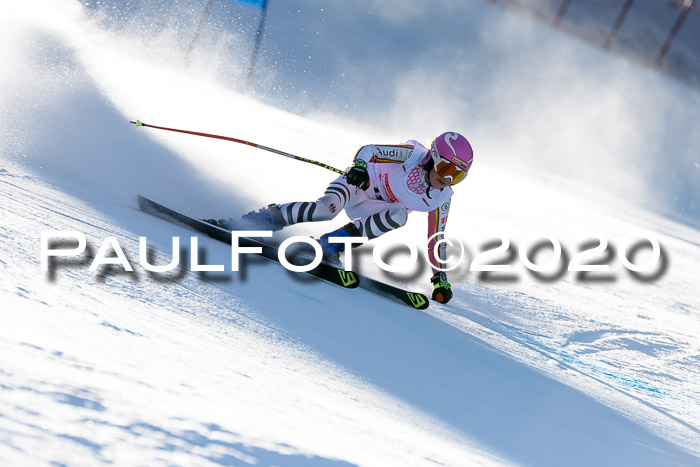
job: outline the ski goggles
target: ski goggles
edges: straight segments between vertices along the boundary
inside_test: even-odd
[[[437,173],[440,177],[447,178],[451,181],[449,185],[454,185],[459,183],[465,179],[468,172],[461,169],[454,164],[445,160],[442,160],[435,164],[435,169]]]

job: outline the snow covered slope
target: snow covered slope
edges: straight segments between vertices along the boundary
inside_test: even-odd
[[[448,306],[432,305],[427,313],[413,311],[361,290],[347,291],[291,274],[273,264],[251,259],[241,273],[196,274],[185,270],[153,276],[139,266],[139,236],[147,236],[159,264],[169,261],[172,235],[187,239],[192,232],[138,212],[134,197],[139,192],[189,214],[207,217],[234,215],[276,200],[313,199],[333,177],[322,170],[228,143],[134,129],[128,119],[241,137],[343,167],[359,145],[388,138],[355,124],[313,121],[262,104],[186,71],[145,61],[128,50],[139,41],[106,33],[87,21],[77,2],[37,1],[2,6],[0,47],[7,65],[0,74],[0,323],[0,462],[13,465],[61,463],[288,465],[360,464],[365,465],[481,464],[582,465],[695,465],[700,454],[700,299],[697,293],[700,236],[694,227],[661,218],[639,207],[599,195],[582,198],[569,189],[574,183],[542,172],[514,173],[480,159],[468,181],[457,189],[450,225],[474,252],[501,234],[520,244],[529,235],[553,234],[573,254],[580,243],[599,233],[614,242],[634,231],[652,235],[661,242],[667,267],[655,281],[636,280],[612,260],[612,279],[578,280],[571,272],[551,280],[535,279],[514,261],[515,280],[488,281],[462,267],[452,274],[456,297]],[[88,238],[88,253],[74,261],[59,260],[47,274],[39,268],[40,235],[43,230],[78,230]],[[104,239],[114,235],[136,268],[133,274],[117,268],[87,269]],[[365,254],[361,267],[366,273],[428,291],[427,270],[400,277],[384,277]],[[229,265],[231,250],[211,239],[198,240],[208,262]],[[424,217],[413,213],[407,226],[388,239],[415,242],[425,234]],[[293,228],[296,233],[317,234],[345,221]]]

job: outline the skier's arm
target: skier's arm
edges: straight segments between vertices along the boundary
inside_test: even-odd
[[[361,148],[355,156],[352,167],[349,169],[346,177],[349,184],[356,186],[363,190],[367,190],[370,183],[370,179],[367,167],[367,162],[373,157],[374,151],[374,145],[366,145]]]
[[[368,189],[370,182],[368,164],[403,164],[405,170],[409,170],[416,166],[425,154],[425,148],[415,141],[408,141],[407,143],[398,145],[376,145],[372,144],[364,146],[358,151],[354,158],[352,167],[348,171],[347,177],[348,183],[364,190]]]
[[[375,153],[375,145],[370,144],[364,146],[360,148],[353,159],[353,163],[360,161],[364,162],[365,164],[369,162],[373,157]]]
[[[431,281],[433,285],[433,291],[432,298],[437,301],[442,303],[446,303],[451,299],[453,294],[445,271],[441,271],[437,268],[445,269],[445,264],[439,259],[446,259],[446,244],[441,242],[436,255],[435,249],[435,245],[441,241],[444,237],[444,233],[449,212],[450,202],[448,201],[438,208],[428,213],[428,257],[430,261],[433,274]]]

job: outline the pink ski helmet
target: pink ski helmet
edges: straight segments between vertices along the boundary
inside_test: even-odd
[[[464,180],[473,161],[473,153],[471,145],[465,137],[455,132],[446,132],[434,139],[431,145],[430,151],[430,155],[434,163],[434,167],[440,176],[451,180],[451,185],[454,185]]]

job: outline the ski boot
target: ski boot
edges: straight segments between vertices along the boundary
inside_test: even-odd
[[[362,235],[354,224],[351,222],[334,231],[322,235],[318,240],[323,252],[323,262],[338,266],[342,266],[340,259],[340,254],[344,249],[344,243],[329,243],[329,237],[358,237]]]
[[[279,206],[275,204],[271,204],[266,207],[262,208],[257,211],[252,211],[242,216],[241,220],[235,224],[248,228],[254,228],[260,230],[266,230],[279,231],[288,225]]]

